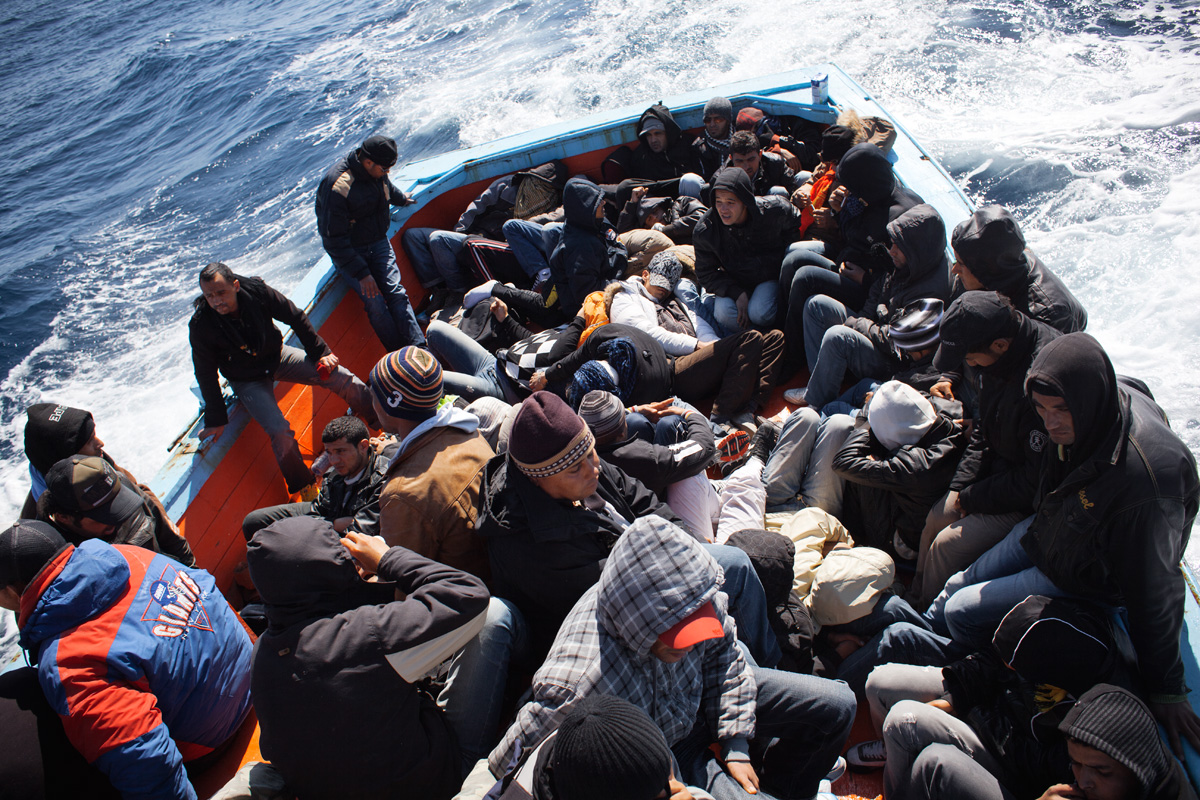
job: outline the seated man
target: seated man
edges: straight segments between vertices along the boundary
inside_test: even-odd
[[[306,516],[282,520],[258,532],[247,547],[249,573],[266,606],[270,626],[254,647],[252,688],[261,731],[261,750],[295,793],[304,798],[413,797],[447,800],[456,792],[464,776],[455,729],[419,681],[478,633],[488,604],[488,593],[480,579],[400,547],[388,548],[380,539],[352,532],[340,539],[329,522]],[[382,583],[368,583],[359,577],[377,575]]]
[[[678,198],[662,197],[647,197],[647,187],[635,187],[630,199],[621,210],[616,229],[620,235],[636,229],[650,230],[663,233],[676,245],[691,245],[694,228],[708,208],[700,201],[684,195]]]
[[[609,308],[608,313],[610,322],[640,328],[660,343],[669,355],[678,357],[692,353],[714,343],[720,338],[704,318],[685,305],[674,294],[680,282],[683,267],[677,256],[670,250],[655,255],[640,275],[635,275],[618,284],[611,284],[606,290]]]
[[[493,774],[502,774],[517,749],[535,748],[574,705],[597,693],[619,696],[646,711],[662,731],[681,769],[683,781],[724,797],[807,798],[816,795],[821,780],[833,769],[851,728],[856,708],[854,695],[843,683],[756,666],[744,658],[722,586],[722,569],[706,549],[678,527],[652,515],[636,521],[617,542],[597,584],[580,598],[562,625],[544,665],[534,676],[533,695],[489,759]],[[709,749],[713,742],[721,746],[720,762]]]
[[[692,170],[707,180],[711,180],[712,176],[724,165],[729,155],[730,148],[733,116],[732,103],[725,97],[715,97],[706,102],[703,111],[704,130],[691,144],[693,159]]]
[[[1026,248],[1025,239],[1018,223],[1005,208],[997,206],[985,206],[957,225],[950,240],[956,258],[952,269],[961,290],[994,290],[1009,298],[1020,313],[1065,333],[1085,330],[1087,321],[1086,311],[1062,281]]]
[[[358,417],[347,415],[332,419],[322,433],[322,441],[330,466],[323,479],[316,498],[313,502],[290,503],[258,509],[249,513],[242,522],[243,534],[247,541],[259,530],[280,519],[307,514],[330,521],[339,534],[351,528],[368,535],[377,535],[379,526],[379,496],[384,484],[384,474],[392,456],[400,445],[392,441],[380,452],[371,444],[367,427]]]
[[[407,345],[424,345],[424,339],[403,285],[388,234],[391,222],[390,207],[411,205],[415,201],[391,184],[388,174],[399,158],[395,140],[379,134],[368,138],[355,150],[338,159],[324,176],[317,190],[315,205],[318,231],[325,249],[342,278],[362,299],[371,325],[380,341],[388,351]],[[426,275],[427,280],[434,283],[437,275]]]
[[[202,296],[194,301],[195,311],[189,323],[189,336],[195,373],[204,403],[204,426],[198,438],[219,437],[229,421],[217,374],[226,378],[252,418],[259,423],[270,438],[272,449],[291,495],[309,488],[316,479],[303,459],[291,429],[274,396],[275,380],[321,386],[338,394],[370,427],[378,426],[365,384],[343,367],[300,309],[261,279],[235,275],[223,262],[212,262],[201,270],[199,280]],[[282,334],[272,321],[279,320],[290,326],[304,347],[304,351],[283,344]]]
[[[763,151],[758,136],[748,131],[737,131],[731,139],[729,159],[725,166],[743,169],[751,180],[754,195],[761,197],[776,195],[788,198],[797,187],[795,172],[788,166],[783,157],[774,153]]]
[[[148,550],[91,539],[75,548],[45,523],[22,520],[0,535],[0,607],[18,612],[22,646],[38,669],[39,681],[51,706],[62,717],[67,736],[88,762],[101,769],[124,798],[197,798],[184,767],[220,748],[235,733],[250,712],[251,643],[247,633],[207,572],[189,568]]]
[[[1138,668],[1153,714],[1164,726],[1174,750],[1181,754],[1180,735],[1200,748],[1200,721],[1189,705],[1179,645],[1187,587],[1179,565],[1200,501],[1200,483],[1193,454],[1168,425],[1161,408],[1132,381],[1118,381],[1107,354],[1090,335],[1075,332],[1055,339],[1040,349],[1025,378],[1025,388],[1053,446],[1045,448],[1034,514],[968,568],[954,576],[926,614],[936,629],[977,647],[989,640],[1000,619],[1027,595],[1078,596],[1125,608]]]
[[[484,467],[495,453],[478,432],[479,419],[449,403],[443,404],[442,368],[429,351],[408,346],[379,360],[370,375],[372,401],[384,430],[397,436],[401,442],[386,468],[380,500],[379,533],[389,545],[400,546],[485,579],[489,576],[484,544],[475,532],[476,511]]]
[[[75,455],[56,463],[47,474],[47,488],[38,503],[38,519],[51,524],[72,544],[81,544],[88,539],[97,538],[109,543],[137,546],[166,555],[189,567],[196,566],[195,558],[187,542],[159,504],[154,503],[110,464],[100,457]]]
[[[697,225],[693,237],[696,254],[696,276],[705,291],[715,296],[713,313],[720,326],[728,331],[746,330],[752,326],[769,328],[775,326],[780,272],[786,249],[799,236],[800,212],[787,199],[780,197],[755,197],[749,177],[743,169],[728,167],[718,171],[713,183],[713,205]]]

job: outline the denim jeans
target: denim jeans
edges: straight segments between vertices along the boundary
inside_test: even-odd
[[[270,506],[254,510],[248,513],[244,519],[242,525],[243,535],[247,542],[260,530],[279,520],[307,515],[312,507],[312,502],[299,502]]]
[[[389,352],[397,350],[407,345],[425,346],[425,338],[418,324],[401,281],[400,274],[390,242],[385,239],[354,249],[366,261],[370,277],[374,278],[380,294],[368,299],[363,293],[359,278],[351,272],[352,264],[333,259],[333,264],[347,285],[360,296],[364,304],[368,320],[380,341]]]
[[[792,502],[799,496],[804,506],[820,508],[836,516],[841,513],[843,482],[832,469],[833,458],[841,447],[853,426],[853,420],[844,414],[822,419],[812,408],[801,408],[792,412],[784,423],[777,442],[766,463],[763,473],[768,508]]]
[[[536,277],[541,270],[549,268],[549,258],[561,240],[563,233],[563,223],[550,223],[543,225],[519,219],[510,219],[503,224],[502,229],[506,241],[520,266],[531,278]]]
[[[676,298],[690,311],[697,317],[707,323],[718,337],[724,337],[737,332],[736,330],[726,330],[717,321],[714,310],[717,297],[706,292],[690,279],[684,278],[679,281],[674,292]]]
[[[371,423],[377,424],[368,388],[344,367],[340,366],[325,380],[319,376],[314,362],[308,360],[302,350],[283,345],[280,363],[271,379],[248,381],[229,381],[234,392],[252,418],[264,429],[270,439],[273,452],[286,481],[289,493],[295,493],[314,482],[314,477],[304,461],[290,425],[275,400],[274,381],[319,386],[332,391],[348,403],[354,414]]]
[[[787,337],[788,344],[787,367],[799,369],[806,354],[804,314],[808,299],[816,295],[825,295],[842,303],[847,309],[858,310],[866,300],[867,290],[863,285],[840,275],[834,262],[811,250],[794,250],[786,255],[783,261],[779,281],[779,325]]]
[[[826,417],[841,414],[849,415],[853,418],[865,404],[866,395],[877,390],[880,385],[879,381],[869,378],[864,378],[842,393],[835,399],[822,406],[820,410],[821,415]]]
[[[729,611],[736,623],[739,640],[745,644],[756,663],[772,667],[778,664],[782,654],[768,620],[765,593],[748,555],[737,547],[704,543],[703,548],[714,557],[724,572],[725,580],[721,590],[729,597]]]
[[[761,780],[760,792],[751,796],[722,769],[709,749],[714,737],[702,709],[691,732],[672,748],[680,767],[683,782],[706,789],[717,800],[731,800],[808,798],[817,793],[819,783],[834,765],[848,738],[856,710],[855,696],[844,683],[817,677],[752,666],[756,687],[756,735],[751,744],[752,762]]]
[[[436,320],[431,322],[426,331],[429,349],[443,365],[443,384],[447,393],[455,394],[472,401],[484,396],[494,397],[508,403],[519,403],[520,399],[499,374],[496,357],[470,337],[451,325]]]
[[[857,695],[863,696],[871,676],[876,667],[887,664],[908,664],[922,666],[942,667],[969,654],[972,650],[932,631],[924,620],[919,623],[904,621],[892,623],[869,638],[865,644],[846,658],[838,668],[837,677],[846,682]]]
[[[402,244],[417,275],[423,286],[428,289],[444,284],[449,291],[464,293],[475,285],[474,275],[458,263],[458,256],[468,239],[466,234],[434,228],[409,228],[402,234]]]
[[[480,758],[486,758],[499,739],[502,731],[498,730],[501,719],[507,678],[512,664],[529,668],[530,644],[527,625],[522,615],[513,604],[500,598],[491,597],[483,629],[452,660],[446,684],[437,700],[457,738],[465,776]]]
[[[980,650],[988,647],[999,623],[1007,613],[1029,596],[1072,597],[1071,593],[1062,590],[1034,566],[1020,543],[1034,517],[1029,517],[1016,525],[1008,535],[965,570],[952,576],[924,614],[935,631]]]
[[[750,294],[747,312],[752,326],[767,329],[774,327],[777,311],[778,285],[777,281],[766,281],[757,285]],[[721,328],[731,332],[736,332],[746,329],[738,323],[736,297],[716,297],[713,306],[713,315]]]
[[[888,377],[892,367],[866,336],[844,325],[838,324],[825,330],[818,346],[819,355],[810,368],[811,372],[805,395],[810,406],[820,409],[837,398],[847,370],[858,377],[882,380]]]

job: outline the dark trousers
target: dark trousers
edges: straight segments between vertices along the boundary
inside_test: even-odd
[[[821,255],[807,250],[788,253],[782,264],[779,285],[779,300],[777,324],[786,334],[787,352],[784,358],[784,375],[789,376],[806,364],[803,315],[807,300],[814,295],[826,295],[840,302],[853,313],[859,311],[866,299],[868,287],[842,276],[838,271],[838,265]]]
[[[260,530],[277,521],[284,519],[308,514],[312,506],[311,502],[298,502],[266,507],[252,511],[243,519],[242,528],[244,536],[247,542]]]
[[[721,339],[708,346],[675,360],[674,393],[687,402],[696,403],[716,392],[712,407],[712,417],[725,422],[744,410],[755,411],[767,402],[778,375],[784,347],[784,334],[776,330],[765,333],[748,330]]]

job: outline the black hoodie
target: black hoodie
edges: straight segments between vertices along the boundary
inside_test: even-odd
[[[255,644],[250,688],[261,728],[261,750],[299,796],[309,798],[450,798],[461,785],[461,759],[452,731],[432,697],[416,684],[419,672],[455,641],[478,629],[488,605],[488,593],[479,579],[400,547],[390,548],[379,563],[378,576],[392,585],[367,584],[358,577],[349,554],[328,521],[302,516],[279,521],[258,532],[248,545],[247,560],[251,576],[266,605],[269,627]],[[406,597],[396,601],[393,589]]]
[[[744,292],[749,294],[761,283],[778,279],[786,248],[799,237],[800,212],[785,197],[755,197],[749,178],[741,168],[726,167],[714,176],[713,191],[720,189],[730,191],[745,205],[748,212],[747,220],[739,225],[725,225],[714,207],[708,210],[697,225],[693,234],[696,257],[695,272],[703,287],[710,293],[735,299]]]
[[[689,145],[682,140],[680,127],[673,117],[669,109],[660,104],[656,104],[645,111],[639,119],[637,129],[639,136],[646,119],[652,117],[659,119],[664,125],[667,138],[667,145],[662,152],[654,153],[642,140],[632,154],[630,177],[643,180],[660,181],[676,179],[690,170],[692,157]]]
[[[605,289],[609,281],[623,277],[627,263],[627,254],[624,246],[617,240],[615,232],[603,217],[596,218],[596,210],[603,207],[605,199],[603,190],[585,177],[577,176],[567,181],[563,191],[563,205],[566,222],[562,239],[552,252],[549,262],[553,283],[557,287],[560,311],[568,319],[574,317],[589,293]]]
[[[1021,543],[1035,565],[1062,590],[1126,607],[1139,669],[1152,702],[1179,701],[1186,692],[1179,646],[1187,588],[1179,566],[1200,501],[1200,488],[1195,459],[1186,445],[1172,432],[1161,409],[1145,393],[1118,382],[1111,363],[1097,341],[1083,332],[1058,337],[1043,347],[1029,369],[1026,386],[1054,387],[1065,401],[1074,421],[1075,443],[1062,452],[1055,446],[1046,447],[1035,518]]]
[[[986,289],[1000,292],[1009,298],[1018,311],[1066,333],[1085,330],[1087,322],[1086,311],[1061,280],[1025,247],[1025,239],[1015,219],[1007,210],[999,206],[987,206],[979,209],[955,228],[951,239],[954,252]]]
[[[836,218],[844,244],[839,254],[826,256],[836,262],[852,262],[867,271],[867,280],[871,281],[893,269],[893,263],[887,252],[888,235],[885,226],[906,211],[923,202],[922,198],[902,185],[896,179],[886,154],[873,144],[863,143],[853,147],[843,156],[837,167],[838,180],[858,202],[848,198]]]

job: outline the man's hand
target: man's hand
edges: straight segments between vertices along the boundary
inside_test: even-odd
[[[672,776],[669,780],[668,786],[669,796],[669,800],[694,800],[693,796],[685,785]]]
[[[1058,784],[1048,788],[1039,800],[1086,800],[1086,795],[1080,791],[1073,785]]]
[[[367,277],[360,280],[360,289],[362,294],[365,299],[372,299],[379,296],[380,292],[377,284],[373,276],[368,275]]]
[[[730,776],[734,778],[748,794],[757,794],[759,787],[759,779],[753,767],[750,762],[742,761],[728,762],[726,766]]]
[[[389,548],[385,541],[379,536],[368,536],[356,531],[349,531],[340,540],[341,544],[347,549],[355,561],[355,565],[361,577],[365,578],[376,573],[380,561]]]
[[[828,207],[813,208],[814,222],[819,228],[825,230],[832,230],[835,226],[834,212]]]
[[[952,490],[948,491],[948,499],[947,506],[949,510],[957,514],[959,519],[965,517],[966,513],[961,505],[959,492]]]
[[[1184,756],[1181,740],[1181,736],[1187,739],[1195,750],[1200,751],[1200,720],[1187,699],[1173,703],[1148,703],[1149,708],[1157,721],[1164,727],[1172,750],[1181,760]]]
[[[221,436],[226,426],[222,424],[221,426],[207,427],[201,429],[198,434],[198,439],[202,441],[208,438],[217,439]]]
[[[948,700],[939,698],[940,699],[929,700],[926,704],[953,716],[955,713],[954,708]]]
[[[637,406],[632,410],[646,417],[651,423],[655,423],[660,420],[662,416],[668,414],[673,398],[667,398],[662,400]]]
[[[540,391],[545,389],[548,382],[544,371],[538,371],[531,376],[529,383],[531,391]]]
[[[940,380],[932,386],[930,390],[931,395],[947,400],[954,400],[951,381]]]
[[[631,194],[631,199],[636,202],[640,202],[648,193],[648,187],[643,186],[633,187]]]
[[[737,321],[739,326],[743,329],[749,329],[751,326],[751,321],[748,314],[748,310],[749,298],[747,293],[742,292],[736,300],[737,314]]]
[[[845,186],[839,186],[829,195],[828,202],[829,208],[835,213],[840,212],[844,203],[848,196],[848,191]]]
[[[333,521],[332,524],[336,532],[340,534],[345,533],[352,523],[353,521],[353,517],[341,517]]]
[[[697,339],[697,342],[693,352],[699,352],[705,348],[712,347],[715,343],[714,341],[706,342]]]
[[[497,322],[502,322],[508,317],[508,308],[505,302],[498,298],[493,298],[489,307],[491,313]]]
[[[406,206],[412,205],[418,203],[414,196],[408,195],[404,195],[404,201],[403,205]]]
[[[848,278],[861,285],[866,277],[866,271],[856,264],[849,262],[843,262],[839,269],[839,274],[844,277]]]

